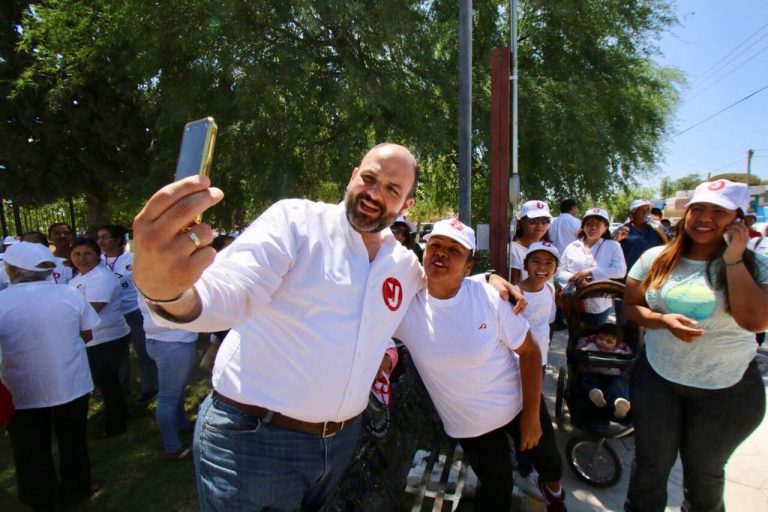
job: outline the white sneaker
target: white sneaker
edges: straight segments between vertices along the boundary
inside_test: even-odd
[[[631,407],[631,405],[629,401],[623,398],[617,398],[614,403],[614,417],[618,419],[622,419],[626,417]]]
[[[513,482],[514,480],[513,494],[515,489],[519,489],[533,498],[543,501],[543,497],[538,485],[538,474],[534,469],[527,477],[523,477],[516,469],[513,473]]]
[[[607,403],[601,390],[597,388],[589,390],[589,399],[598,407],[605,407]]]

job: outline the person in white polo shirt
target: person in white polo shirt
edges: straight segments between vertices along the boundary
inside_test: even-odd
[[[553,429],[541,395],[542,377],[541,352],[530,332],[526,318],[514,314],[511,303],[502,300],[494,289],[482,282],[466,279],[474,263],[475,238],[473,230],[456,219],[438,221],[427,238],[423,262],[427,278],[427,288],[416,295],[395,334],[407,347],[448,434],[459,441],[480,482],[479,510],[507,511],[511,505],[512,471],[507,434],[511,435],[518,449],[529,456],[539,475],[539,485],[550,512],[565,510],[564,494],[560,486],[562,463],[555,443]]]
[[[21,242],[6,250],[4,261],[13,285],[0,293],[0,348],[3,358],[0,376],[12,395],[16,411],[8,426],[16,469],[18,493],[21,501],[36,510],[52,510],[58,500],[57,491],[65,502],[73,503],[87,498],[92,492],[86,433],[89,395],[93,388],[84,342],[91,339],[91,331],[100,324],[99,316],[80,293],[66,286],[58,286],[48,279],[55,266],[55,256],[45,247],[37,243]],[[53,432],[57,438],[60,478],[58,489],[51,444]]]
[[[195,431],[194,454],[201,510],[317,510],[322,507],[352,456],[370,389],[390,339],[413,296],[423,285],[422,271],[414,254],[399,244],[387,227],[411,206],[419,173],[415,159],[405,147],[384,143],[370,150],[352,173],[343,204],[333,205],[301,200],[281,200],[269,208],[234,243],[218,254],[209,246],[214,232],[204,223],[185,230],[197,215],[223,198],[205,177],[193,177],[167,186],[152,197],[134,221],[134,282],[149,304],[157,325],[211,333],[232,327],[218,352],[212,378],[214,391],[201,405]]]
[[[130,330],[121,312],[121,287],[119,281],[109,269],[100,262],[100,248],[93,239],[78,238],[71,247],[71,260],[78,273],[68,284],[81,292],[99,315],[101,323],[93,333],[93,338],[87,345],[88,358],[94,382],[101,392],[104,402],[105,421],[104,430],[96,433],[96,437],[110,437],[122,434],[127,428],[128,409],[124,397],[124,391],[119,380],[119,366],[128,351],[128,343]]]

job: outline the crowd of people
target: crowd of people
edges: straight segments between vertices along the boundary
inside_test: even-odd
[[[205,177],[192,177],[164,187],[148,201],[134,221],[133,253],[125,251],[126,229],[112,224],[99,227],[92,237],[76,238],[68,224],[56,223],[45,234],[29,233],[5,246],[0,282],[0,375],[16,410],[8,423],[21,502],[41,511],[87,499],[99,485],[91,478],[87,441],[89,396],[96,388],[104,403],[103,424],[90,427],[96,438],[119,436],[128,428],[129,353],[132,346],[140,373],[139,404],[157,399],[156,419],[165,458],[174,462],[193,454],[201,510],[320,510],[351,460],[370,391],[389,407],[389,375],[397,360],[394,338],[408,349],[447,433],[461,444],[481,483],[476,503],[483,510],[508,510],[513,483],[528,484],[550,511],[566,510],[561,459],[541,388],[552,332],[564,319],[558,312],[558,290],[608,279],[627,281],[624,302],[590,297],[581,315],[595,334],[584,342],[584,350],[627,353],[617,327],[632,323],[646,330],[629,383],[623,374],[592,369],[584,374],[583,390],[597,407],[610,407],[617,420],[634,422],[638,439],[625,510],[664,510],[668,474],[679,452],[683,462],[686,501],[692,510],[723,510],[724,467],[730,455],[763,418],[766,396],[754,362],[755,334],[768,328],[768,265],[762,236],[749,236],[747,186],[724,180],[699,185],[675,230],[659,221],[648,200],[632,201],[627,222],[612,236],[607,211],[589,207],[580,218],[574,200],[564,200],[554,220],[545,200],[523,203],[503,278],[491,272],[472,276],[476,249],[474,230],[455,219],[439,221],[420,246],[407,215],[419,177],[419,165],[406,147],[383,143],[370,150],[353,170],[343,201],[338,206],[303,200],[279,200],[235,240],[193,220],[224,197]],[[193,427],[184,409],[184,391],[195,363],[197,333],[216,333],[211,393],[204,399]],[[194,428],[194,446],[184,446],[178,433]],[[58,477],[51,449],[52,431],[59,445]],[[517,474],[512,470],[508,434],[515,443]],[[42,303],[45,315],[33,318]]]

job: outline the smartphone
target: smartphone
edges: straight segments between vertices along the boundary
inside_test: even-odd
[[[217,132],[217,126],[212,116],[190,122],[185,125],[177,163],[174,181],[178,181],[187,177],[197,175],[209,175]]]
[[[727,232],[725,233],[724,233],[723,237],[727,245],[730,245],[731,241],[731,237],[729,233]],[[733,223],[742,222],[742,220],[741,218],[738,218],[734,219]]]

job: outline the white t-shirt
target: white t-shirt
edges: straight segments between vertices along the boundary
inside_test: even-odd
[[[748,242],[748,248],[754,252],[762,255],[768,257],[768,237],[761,236],[751,238]]]
[[[153,321],[151,316],[143,299],[138,300],[139,309],[141,312],[143,320],[143,326],[147,339],[165,342],[172,342],[193,343],[197,341],[198,333],[180,329],[173,329],[159,326]]]
[[[549,346],[550,344],[550,324],[555,321],[556,311],[555,294],[554,287],[547,282],[543,289],[537,292],[532,292],[524,291],[523,293],[527,301],[527,305],[523,313],[523,315],[528,322],[533,339],[541,349],[542,365],[546,365]]]
[[[10,284],[10,280],[7,271],[5,263],[1,258],[0,260],[0,290],[7,288]]]
[[[101,258],[104,266],[114,273],[120,283],[122,293],[121,308],[122,313],[126,314],[136,310],[138,307],[138,294],[132,279],[132,272],[133,254],[129,252],[124,252],[116,257],[107,257],[102,253]]]
[[[58,284],[68,284],[73,276],[73,268],[65,264],[66,259],[59,257],[54,257],[56,262],[56,266],[53,271],[49,279]]]
[[[562,255],[567,246],[571,243],[577,240],[578,234],[581,227],[581,220],[568,213],[561,213],[558,217],[554,218],[549,228],[549,235],[552,242],[558,249],[559,253]]]
[[[49,281],[18,283],[0,292],[0,348],[3,354],[2,371],[2,380],[11,393],[16,409],[25,409],[49,407],[67,403],[92,391],[93,387],[86,351],[86,346],[78,332],[93,329],[99,324],[99,316],[80,294],[71,288],[57,285]]]
[[[449,436],[456,438],[476,437],[507,424],[522,411],[522,390],[517,356],[513,351],[522,345],[529,326],[524,318],[513,314],[511,304],[501,300],[496,290],[484,283],[465,279],[456,296],[443,300],[432,298],[425,289],[417,295],[394,335],[407,346]]]
[[[622,278],[626,275],[626,263],[623,252],[619,243],[613,240],[599,239],[591,248],[586,245],[583,240],[577,240],[567,246],[561,257],[557,272],[557,280],[564,288],[568,283],[569,279],[576,273],[582,270],[591,269],[594,281],[609,279]],[[585,311],[594,314],[603,312],[612,306],[612,299],[599,297],[584,300]]]
[[[524,261],[528,248],[524,246],[517,241],[511,241],[509,248],[509,265],[511,269],[518,269],[520,272],[520,277],[518,282],[525,280],[528,276],[527,272],[524,268]],[[507,276],[507,279],[511,279],[511,276]]]
[[[398,243],[389,229],[382,230],[382,245],[371,263],[361,236],[347,222],[343,204],[335,205],[293,199],[276,202],[229,246],[220,253],[195,286],[202,302],[202,314],[192,322],[182,324],[167,321],[152,312],[153,319],[158,325],[200,332],[215,332],[232,328],[219,350],[212,376],[214,390],[241,403],[258,405],[294,418],[309,422],[344,421],[361,413],[367,407],[369,391],[391,337],[416,292],[423,287],[423,274],[415,254]]]
[[[128,334],[130,330],[124,318],[120,308],[121,298],[121,287],[119,281],[105,266],[98,264],[90,271],[84,275],[79,274],[70,280],[69,285],[82,293],[89,303],[105,303],[104,307],[98,312],[101,322],[97,328],[93,330],[93,340],[86,345],[93,346],[110,341],[116,340]]]
[[[648,289],[644,295],[650,309],[657,312],[682,314],[699,322],[699,327],[706,332],[694,342],[689,344],[677,338],[667,329],[646,328],[645,333],[645,343],[648,360],[655,371],[665,379],[684,385],[706,389],[720,389],[732,386],[740,380],[756,353],[755,335],[739,326],[733,317],[725,311],[725,302],[722,290],[714,290],[705,276],[707,261],[682,258],[660,289]],[[628,277],[642,282],[648,272],[653,261],[665,247],[661,246],[646,250],[629,272]],[[768,284],[768,259],[756,253],[758,273],[757,282],[762,285]],[[717,271],[719,261],[711,266],[712,273]]]

